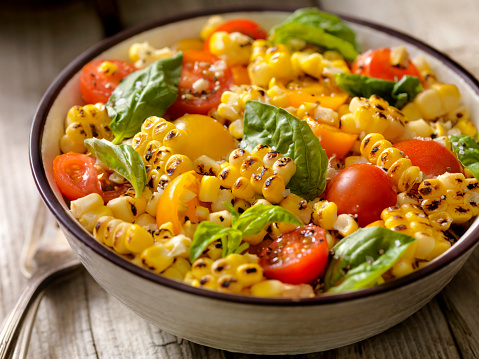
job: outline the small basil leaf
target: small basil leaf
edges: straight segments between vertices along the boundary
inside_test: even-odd
[[[228,233],[228,235],[226,247],[227,248],[226,252],[226,256],[230,254],[236,253],[236,252],[240,246],[243,237],[242,232],[235,229],[231,229]]]
[[[239,218],[239,214],[236,210],[231,204],[232,203],[224,202],[223,203],[231,214],[232,216],[232,223],[231,227],[235,229],[236,227],[237,229],[236,225]]]
[[[457,136],[451,136],[450,141],[452,145],[452,149],[463,166],[470,170],[476,179],[479,179],[479,146],[477,142],[473,137],[464,135],[459,135]]]
[[[326,272],[324,282],[325,289],[329,292],[341,292],[365,288],[376,283],[381,276],[394,265],[394,264],[404,253],[410,245],[416,241],[413,237],[381,227],[370,227],[368,228],[362,228],[350,235],[344,238],[332,248],[334,254]]]
[[[108,114],[113,119],[110,123],[110,127],[115,136],[114,143],[119,143],[125,138],[131,137],[140,131],[142,122],[151,115],[162,116],[168,108],[176,99],[178,95],[178,87],[182,64],[182,54],[181,52],[174,56],[174,57],[157,61],[145,68],[134,72],[124,78],[118,86],[114,90],[107,103]]]
[[[354,74],[339,73],[335,75],[336,84],[341,90],[354,97],[363,97],[368,98],[372,95],[376,95],[386,100],[389,104],[398,108],[402,108],[406,103],[412,101],[418,93],[423,89],[419,79],[413,76],[404,76],[399,82],[395,82],[378,79],[367,76]]]
[[[147,182],[147,178],[145,166],[138,152],[137,152],[129,145],[116,145],[104,139],[91,138],[84,141],[85,145],[90,152],[108,167],[129,181],[135,190],[135,196],[139,197],[145,188]]]
[[[242,232],[244,237],[254,236],[263,230],[267,224],[276,222],[281,223],[291,223],[299,226],[303,226],[303,223],[292,213],[280,206],[265,206],[261,204],[258,204],[249,208],[241,215],[237,228]]]
[[[195,231],[192,242],[190,248],[190,259],[193,263],[203,252],[209,244],[219,239],[221,239],[223,243],[223,252],[227,249],[225,244],[226,238],[232,230],[232,228],[222,226],[218,224],[208,221],[202,221],[198,226]]]
[[[325,151],[307,123],[295,117],[285,110],[274,106],[255,101],[248,101],[245,106],[243,139],[241,143],[242,147],[250,151],[260,144],[269,145],[287,157],[291,157],[295,163],[297,169],[287,186],[292,192],[308,200],[312,200],[318,197],[324,190],[326,183],[326,172],[328,164],[328,159]]]

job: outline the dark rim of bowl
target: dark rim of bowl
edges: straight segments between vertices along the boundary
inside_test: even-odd
[[[120,267],[140,277],[164,286],[184,292],[214,299],[231,301],[245,304],[290,306],[328,304],[364,298],[383,293],[409,285],[441,269],[470,250],[478,243],[479,231],[477,227],[438,259],[427,266],[406,276],[379,286],[351,292],[296,299],[254,297],[222,293],[193,287],[184,283],[172,280],[135,265],[127,260],[122,258],[98,242],[91,236],[74,220],[66,213],[62,205],[57,199],[47,179],[42,160],[41,151],[41,144],[43,132],[43,127],[50,109],[62,88],[86,63],[107,49],[134,35],[138,34],[156,27],[179,21],[207,15],[238,12],[265,12],[269,11],[288,12],[294,11],[298,7],[258,6],[236,6],[188,12],[178,15],[152,20],[130,28],[100,42],[83,53],[74,60],[61,72],[48,89],[41,100],[34,117],[30,137],[30,164],[35,182],[44,201],[48,207],[54,214],[59,222],[81,242],[102,257]],[[456,73],[479,95],[479,82],[465,69],[446,55],[417,39],[405,34],[387,27],[352,17],[337,14],[346,21],[368,27],[400,39],[417,47],[429,55],[438,59]]]

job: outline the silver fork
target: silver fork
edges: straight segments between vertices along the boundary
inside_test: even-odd
[[[36,313],[44,290],[50,285],[64,279],[69,278],[68,274],[77,273],[82,266],[70,248],[54,217],[40,201],[36,212],[29,236],[24,246],[21,259],[21,271],[29,280],[4,322],[0,334],[0,359],[10,358],[15,351],[15,347],[18,341],[20,345],[16,351],[21,357],[25,357],[28,349],[30,335],[34,322]],[[24,327],[22,332],[22,324]]]

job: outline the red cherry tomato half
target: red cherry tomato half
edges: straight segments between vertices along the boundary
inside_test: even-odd
[[[168,110],[168,114],[174,118],[178,118],[186,114],[198,114],[207,115],[210,109],[219,105],[221,101],[221,97],[222,93],[230,88],[233,83],[233,76],[231,71],[225,61],[206,51],[193,50],[183,51],[183,62],[178,89],[178,97]]]
[[[222,31],[229,33],[238,32],[248,36],[253,39],[267,39],[267,33],[265,29],[260,25],[252,20],[246,19],[234,19],[225,22],[217,27],[212,33]],[[209,50],[209,45],[211,34],[210,34],[205,41],[204,46],[204,50]]]
[[[391,65],[390,59],[391,53],[391,48],[379,48],[381,49],[370,50],[358,56],[354,62],[351,69],[352,73],[390,81],[399,81],[405,75],[415,76],[421,79],[419,72],[413,63],[409,60],[407,68],[403,68]]]
[[[85,101],[92,104],[99,102],[106,103],[108,99],[113,91],[124,77],[137,70],[132,64],[119,60],[108,60],[101,59],[97,60],[94,60],[86,64],[81,71],[80,80],[80,87],[82,96]],[[105,72],[101,70],[101,64],[106,61],[108,61],[116,66],[116,70],[113,72]]]
[[[259,257],[259,263],[263,269],[265,275],[269,278],[276,279],[286,283],[294,284],[307,283],[312,281],[318,277],[323,271],[327,263],[329,250],[327,243],[325,230],[315,225],[309,225],[305,227],[299,227],[292,231],[284,234],[264,248]]]
[[[413,165],[418,166],[427,177],[431,177],[438,176],[446,172],[459,173],[463,173],[463,169],[460,163],[454,154],[449,150],[438,142],[432,140],[412,139],[397,142],[393,146],[404,152],[404,153],[411,161]]]
[[[97,193],[101,195],[105,203],[112,199],[117,197],[126,191],[127,186],[117,186],[109,188],[102,188],[101,184],[98,178],[100,172],[95,166],[95,160],[87,155],[70,152],[70,153],[60,155],[55,158],[53,162],[53,173],[55,181],[63,195],[72,201],[92,193]]]
[[[382,210],[397,203],[397,196],[395,191],[385,172],[377,166],[362,163],[349,166],[342,170],[332,179],[327,188],[326,193],[326,199],[336,204],[338,208],[338,214],[348,214],[357,215],[358,223],[363,227],[374,221],[379,220]]]

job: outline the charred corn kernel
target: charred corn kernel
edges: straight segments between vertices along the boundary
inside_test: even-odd
[[[232,188],[237,179],[240,177],[240,173],[238,169],[237,168],[232,166],[228,166],[219,172],[218,177],[219,178],[221,187],[230,189],[231,188]]]
[[[435,73],[430,69],[429,65],[426,60],[426,58],[422,55],[421,55],[412,59],[413,64],[416,66],[420,73],[423,79],[426,88],[430,87],[431,85],[437,81],[437,79]]]
[[[192,240],[188,237],[182,234],[173,237],[164,243],[164,247],[169,251],[169,255],[174,258],[178,257],[189,258],[189,252]]]
[[[103,216],[98,219],[96,224],[93,230],[93,235],[99,242],[103,243],[111,248],[113,245],[113,231],[116,226],[123,222],[111,216]]]
[[[240,171],[240,176],[245,177],[249,179],[258,168],[262,166],[262,162],[260,158],[249,156],[245,159],[244,159],[239,169]]]
[[[120,197],[110,200],[107,205],[113,213],[114,217],[130,223],[135,221],[135,219],[146,211],[146,199],[142,196],[135,198],[124,195],[120,196]]]
[[[459,106],[453,110],[448,113],[446,119],[453,122],[453,123],[457,123],[459,121],[464,121],[469,122],[470,118],[470,113],[468,109],[464,106]]]
[[[160,142],[155,140],[151,140],[147,145],[143,157],[145,164],[152,166],[152,168],[164,172],[165,166],[170,157],[175,154],[175,151],[171,148],[160,145]]]
[[[225,227],[230,227],[232,219],[231,214],[230,212],[226,210],[221,210],[223,211],[214,212],[210,213],[208,217],[208,221],[218,224],[219,224]]]
[[[184,147],[188,141],[188,135],[185,131],[181,129],[175,128],[167,133],[163,139],[163,145],[167,147],[172,148],[174,152],[181,153]]]
[[[196,287],[205,288],[203,289],[217,290],[218,287],[217,278],[211,275],[212,274],[208,274],[199,279],[195,279],[192,283],[191,285]]]
[[[163,118],[156,116],[150,116],[142,123],[140,132],[146,135],[151,137],[154,126],[160,123],[166,122],[167,121]]]
[[[409,121],[405,126],[406,129],[405,134],[409,134],[407,136],[403,136],[404,139],[410,138],[421,137],[430,137],[433,135],[434,131],[432,127],[426,121],[422,119],[417,119],[419,120]]]
[[[213,263],[212,259],[205,257],[201,257],[203,258],[199,258],[193,262],[191,269],[193,276],[197,279],[199,279],[208,274],[211,274],[211,268]]]
[[[262,229],[258,234],[251,236],[247,237],[243,237],[243,241],[248,243],[251,245],[256,245],[262,242],[266,235],[268,234],[266,229]]]
[[[222,203],[226,202],[229,203],[233,205],[234,203],[234,197],[230,189],[220,189],[218,196],[211,204],[211,210],[214,212],[222,211],[223,210],[227,210],[226,206]]]
[[[262,268],[259,264],[255,263],[246,263],[238,266],[236,270],[236,277],[239,283],[244,287],[248,287],[259,282],[263,279],[263,272]]]
[[[272,205],[270,202],[263,198],[260,198],[256,200],[252,203],[252,206],[259,204],[261,204],[265,206],[269,206]]]
[[[257,194],[262,194],[262,190],[266,179],[274,175],[274,172],[272,168],[268,166],[261,166],[257,168],[255,172],[251,175],[250,182],[254,190]]]
[[[338,217],[337,212],[337,206],[334,202],[330,202],[326,200],[321,200],[313,205],[312,219],[313,223],[327,230],[334,230],[334,224],[337,220]]]
[[[266,154],[270,151],[271,151],[271,147],[270,147],[267,145],[258,144],[253,150],[252,149],[250,156],[255,157],[256,157],[261,160],[263,159]]]
[[[201,253],[214,261],[220,259],[222,256],[222,245],[220,241],[215,241],[207,246],[207,248]]]
[[[175,129],[176,129],[176,127],[173,123],[166,121],[158,121],[153,127],[151,131],[151,138],[152,140],[161,141],[161,144],[167,134],[171,131]]]
[[[251,199],[255,196],[256,192],[251,183],[249,179],[245,177],[239,177],[235,182],[233,185],[232,189],[232,193],[234,197],[242,199]]]
[[[212,32],[220,25],[225,22],[224,18],[218,15],[214,15],[209,17],[206,23],[201,30],[200,34],[200,38],[205,41]]]
[[[288,103],[288,98],[285,90],[276,85],[269,88],[266,92],[266,93],[270,98],[270,103],[275,106],[277,107],[281,107],[283,108],[288,106],[289,102]]]
[[[439,256],[445,252],[451,247],[451,243],[446,240],[439,240],[435,242],[435,246],[434,248],[427,259],[429,261]]]
[[[382,134],[387,140],[394,141],[401,137],[404,132],[405,128],[404,124],[405,120],[404,116],[399,110],[392,106],[389,106],[388,102],[374,95],[368,99],[354,97],[350,103],[350,109],[351,113],[343,116],[340,121],[340,128],[348,133],[359,134],[364,131],[367,134],[376,132]]]
[[[126,239],[128,236],[128,231],[130,227],[132,224],[124,222],[122,222],[117,225],[114,229],[113,236],[113,247],[116,252],[122,254],[127,254],[131,253],[126,244]]]
[[[156,218],[147,213],[142,213],[134,222],[134,224],[136,224],[143,228],[148,228],[151,226],[155,226],[156,224]]]
[[[86,153],[86,148],[83,141],[88,138],[103,138],[111,141],[114,137],[109,125],[111,121],[108,115],[105,105],[101,103],[95,104],[88,104],[84,106],[73,106],[68,112],[65,122],[65,132],[60,141],[60,148],[63,153],[73,152],[80,153]]]
[[[183,281],[186,276],[186,275],[191,269],[191,265],[189,261],[187,259],[179,257],[175,257],[173,264],[169,267],[163,272],[162,273],[163,276],[180,281]]]
[[[226,257],[218,259],[214,261],[211,267],[211,273],[217,277],[227,274],[235,274],[236,270],[239,265],[247,263],[247,259],[243,256],[238,254],[231,254]]]
[[[238,140],[242,139],[243,135],[244,126],[243,121],[242,119],[238,119],[231,123],[228,128],[229,131],[234,138]]]
[[[251,45],[253,41],[250,37],[238,32],[228,33],[224,31],[217,31],[211,35],[209,43],[209,51],[215,55],[224,59],[230,66],[241,65],[247,65],[252,51]]]
[[[157,229],[153,232],[153,236],[155,240],[155,242],[159,242],[163,243],[174,236],[174,232],[172,222],[168,222],[163,224]]]
[[[206,155],[202,155],[194,160],[193,163],[195,170],[196,173],[203,175],[213,176],[217,176],[220,172],[221,169],[219,164],[214,160]]]
[[[400,111],[404,114],[406,122],[418,120],[422,118],[422,114],[417,106],[414,102],[408,102]]]
[[[104,61],[98,66],[97,70],[102,73],[106,75],[112,75],[117,72],[118,68],[115,64],[109,61]]]
[[[422,174],[418,166],[413,166],[411,160],[404,157],[400,150],[393,148],[391,143],[384,139],[383,135],[376,133],[370,133],[365,137],[361,143],[361,154],[371,162],[387,170],[387,175],[391,182],[398,187],[399,191],[409,191],[416,184],[421,182],[422,178]]]
[[[299,196],[292,193],[287,196],[284,199],[280,204],[280,206],[286,209],[295,215],[305,224],[307,224],[311,222],[312,208],[308,204],[308,202]]]
[[[217,290],[221,292],[234,293],[240,293],[243,288],[241,284],[237,279],[236,277],[230,274],[224,274],[219,277],[217,281],[218,285]]]
[[[409,65],[409,55],[405,47],[403,46],[396,46],[391,48],[390,59],[390,64],[395,67],[403,68],[403,69],[408,67]]]
[[[154,241],[152,235],[144,228],[137,224],[131,224],[126,228],[124,242],[125,240],[125,246],[128,251],[132,253],[140,253],[147,248],[153,245]]]
[[[147,42],[141,43],[135,43],[129,47],[129,54],[130,60],[134,63],[135,67],[140,68],[144,68],[156,61],[167,58],[171,58],[175,54],[170,48],[166,47],[161,49],[157,49],[152,46]]]
[[[271,47],[265,48],[266,43],[263,41],[253,41],[253,50],[250,62],[248,66],[248,71],[252,84],[263,87],[267,87],[270,81],[274,76],[280,80],[290,80],[296,75],[290,58],[290,54],[288,49],[285,45],[281,44]]]
[[[460,119],[453,128],[459,129],[460,133],[469,136],[474,137],[478,134],[477,128],[474,123],[470,121],[465,119]]]
[[[253,296],[266,297],[278,297],[282,296],[282,294],[285,288],[284,284],[278,280],[265,280],[251,286],[251,293]]]
[[[157,243],[156,244],[145,249],[141,254],[141,261],[144,266],[158,274],[162,272],[174,263],[174,258],[169,255],[169,251],[161,244]]]
[[[280,152],[274,150],[270,150],[272,151],[269,151],[264,155],[263,160],[264,165],[267,166],[272,167],[276,161],[284,157],[283,156]]]
[[[397,196],[397,201],[399,205],[406,204],[412,204],[419,205],[419,196],[418,192],[414,190],[415,191],[403,192],[399,193]]]
[[[238,198],[234,200],[234,202],[233,206],[236,211],[240,214],[241,214],[251,206],[250,203],[243,199],[240,199]]]
[[[296,165],[293,160],[289,157],[284,157],[279,159],[274,163],[272,168],[274,172],[275,172],[280,176],[283,178],[285,184],[287,185],[292,177],[296,172]]]
[[[145,210],[146,210],[146,214],[147,213],[153,217],[156,217],[157,208],[158,202],[161,196],[161,194],[157,192],[153,192],[151,197],[150,198],[147,202]]]
[[[460,93],[458,89],[455,85],[451,84],[435,83],[430,87],[438,92],[442,107],[446,113],[454,110],[458,107],[460,100]]]
[[[250,155],[250,153],[246,150],[239,148],[234,150],[233,150],[229,156],[228,160],[230,165],[238,169],[239,170],[244,160],[246,160]]]
[[[359,229],[359,227],[357,223],[351,215],[347,214],[340,214],[335,222],[333,228],[339,232],[339,234],[345,237],[353,233]]]
[[[274,204],[278,204],[283,200],[284,196],[283,194],[285,190],[285,185],[284,181],[282,177],[278,175],[274,175],[266,179],[265,183],[262,190],[262,193],[265,199]]]
[[[185,155],[173,155],[167,160],[165,167],[165,172],[168,177],[171,180],[184,173],[190,171],[194,170],[193,162]]]
[[[212,176],[203,176],[201,180],[199,193],[198,198],[203,202],[213,202],[217,197],[220,189],[221,181],[219,178]]]

